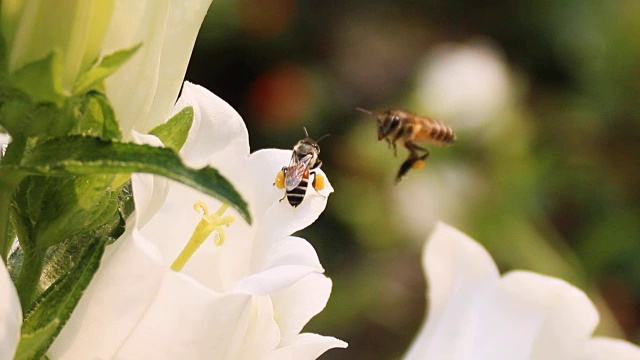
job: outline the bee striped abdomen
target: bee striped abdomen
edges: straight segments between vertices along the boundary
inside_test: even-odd
[[[287,200],[291,206],[296,207],[300,205],[305,196],[307,190],[308,184],[309,174],[308,169],[304,175],[298,186],[291,190],[286,192]]]
[[[423,126],[424,130],[417,134],[415,140],[419,141],[423,141],[438,145],[445,145],[453,143],[455,140],[455,135],[453,131],[450,127],[439,121],[435,120],[427,119],[428,124],[427,126]]]

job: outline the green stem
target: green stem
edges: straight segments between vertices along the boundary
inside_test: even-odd
[[[6,264],[8,253],[12,244],[12,239],[10,239],[9,228],[9,218],[11,199],[13,190],[7,190],[4,188],[0,188],[0,256]]]
[[[13,193],[24,177],[25,176],[12,173],[8,173],[1,171],[0,174],[0,257],[6,263],[9,250],[14,240],[10,237],[9,222],[11,203]],[[0,165],[14,164],[19,164],[22,158],[26,145],[26,138],[19,136],[14,138],[7,148],[5,156],[1,160]]]
[[[25,314],[31,309],[31,305],[34,299],[34,295],[37,289],[44,265],[45,253],[39,249],[35,248],[27,249],[25,247],[23,261],[19,277],[16,286],[24,314]]]

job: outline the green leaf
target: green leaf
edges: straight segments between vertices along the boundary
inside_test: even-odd
[[[188,134],[193,122],[194,114],[193,106],[187,106],[177,113],[166,122],[152,129],[149,133],[158,137],[166,147],[172,149],[177,152],[182,148],[187,139]]]
[[[33,332],[21,335],[20,341],[14,360],[30,360],[37,359],[44,354],[52,342],[52,340],[59,332],[60,321],[54,320]]]
[[[102,225],[118,212],[118,193],[109,188],[115,174],[98,175],[55,177],[31,176],[27,178],[20,184],[15,197],[16,203],[14,220],[16,224],[16,229],[27,229],[22,232],[21,243],[34,251],[41,251],[70,237]]]
[[[44,134],[51,137],[63,136],[67,134],[77,121],[73,114],[69,114],[72,101],[68,98],[60,103],[46,102],[34,102],[26,93],[13,89],[0,94],[0,124],[13,136],[21,134],[27,137],[35,137]]]
[[[35,175],[47,175],[51,176],[66,175],[113,174],[139,172],[156,174],[182,183],[227,203],[234,208],[251,224],[251,218],[246,203],[232,185],[215,169],[208,167],[197,170],[191,169],[184,165],[176,153],[172,149],[111,141],[107,141],[96,138],[77,136],[70,136],[65,138],[53,139],[38,145],[27,155],[23,159],[21,165],[0,164],[0,177],[13,172]]]
[[[33,102],[47,102],[54,103],[60,108],[68,94],[65,94],[62,84],[62,66],[61,57],[59,51],[53,50],[49,55],[42,59],[30,63],[17,70],[10,75],[10,80],[13,86],[27,94]]]
[[[15,359],[38,359],[44,355],[70,317],[85,290],[98,269],[107,242],[107,238],[94,239],[91,244],[81,256],[76,265],[68,274],[54,283],[38,299],[37,304],[27,316],[22,326],[21,333],[21,339]]]
[[[106,97],[98,92],[92,91],[81,97],[83,98],[77,108],[77,124],[70,134],[79,135],[86,135],[100,138],[105,140],[118,139],[122,138],[118,123],[115,116],[115,113]]]
[[[91,244],[93,239],[105,237],[115,240],[119,238],[124,231],[125,222],[121,219],[120,214],[116,213],[103,225],[86,232],[74,236],[49,249],[45,256],[44,266],[39,280],[38,289],[36,296],[70,271],[77,263],[82,254]]]
[[[126,61],[132,57],[142,44],[139,44],[130,48],[117,51],[114,53],[104,57],[100,63],[80,75],[76,81],[73,92],[74,95],[85,93],[97,85],[103,80],[123,65]]]
[[[105,237],[116,240],[124,233],[126,224],[126,219],[131,212],[133,206],[130,191],[130,187],[125,187],[120,192],[118,197],[121,209],[110,218],[104,224],[94,228],[89,231],[80,233],[69,238],[51,247],[46,251],[43,268],[38,280],[33,296],[37,297],[57,280],[68,273],[77,263],[82,254],[91,244],[93,239]],[[7,266],[14,283],[18,279],[24,259],[24,255],[23,248],[20,247],[12,252],[7,262]],[[28,241],[28,237],[22,233],[21,240]],[[30,309],[23,309],[27,311]]]
[[[7,47],[6,43],[5,36],[0,36],[0,90],[10,86],[9,84],[8,67],[8,62]]]

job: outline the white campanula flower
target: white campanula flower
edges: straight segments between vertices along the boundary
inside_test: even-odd
[[[166,119],[178,95],[195,42],[197,34],[212,0],[71,0],[62,2],[41,0],[8,0],[2,2],[0,28],[7,43],[8,65],[9,74],[13,75],[27,66],[51,56],[57,57],[50,69],[33,70],[33,76],[21,76],[26,83],[20,82],[20,87],[38,100],[55,101],[62,95],[67,96],[72,94],[79,78],[101,59],[118,51],[141,46],[125,63],[105,80],[105,89],[126,140],[131,140],[131,129],[146,132]],[[54,77],[52,84],[44,85],[28,79],[43,76],[43,70]],[[50,85],[53,89],[40,89]]]
[[[20,337],[20,330],[22,322],[22,312],[20,303],[16,289],[10,277],[4,262],[0,258],[0,359],[12,359],[16,351]]]
[[[178,359],[314,359],[330,348],[346,347],[346,343],[331,337],[300,333],[304,325],[326,305],[331,289],[331,281],[326,277],[313,247],[306,240],[290,235],[315,221],[326,206],[327,197],[333,190],[327,180],[325,189],[317,193],[311,187],[300,207],[293,208],[285,201],[279,201],[284,194],[272,184],[281,167],[289,163],[291,150],[264,149],[250,154],[246,127],[237,112],[226,103],[202,87],[185,83],[182,95],[173,112],[190,105],[194,108],[194,122],[180,156],[189,166],[198,167],[208,164],[218,169],[236,188],[250,205],[254,225],[245,224],[236,212],[217,200],[181,184],[154,175],[136,174],[132,177],[136,211],[132,216],[126,233],[113,245],[108,248],[101,266],[70,319],[48,353],[50,359]],[[184,261],[178,260],[190,238],[205,240],[198,249]],[[139,135],[143,142],[160,145],[159,139],[149,135]],[[202,230],[211,224],[217,229],[213,233]]]
[[[599,319],[598,312],[585,293],[562,280],[526,271],[513,271],[501,276],[489,253],[475,241],[450,226],[440,223],[425,246],[423,257],[424,272],[429,285],[427,317],[404,360],[430,359],[453,360],[516,360],[520,359],[541,360],[603,360],[608,359],[627,360],[640,359],[640,348],[626,341],[601,337],[591,337]]]
[[[74,0],[61,2],[49,1],[8,0],[2,2],[1,15],[1,30],[6,41],[8,58],[8,69],[10,74],[29,64],[49,56],[52,51],[56,51],[59,57],[60,77],[59,89],[70,93],[78,76],[89,68],[99,57],[102,43],[111,19],[115,0]]]
[[[102,51],[104,55],[142,43],[141,48],[119,69],[111,76],[106,79],[106,89],[107,95],[114,109],[124,137],[128,140],[132,129],[145,133],[166,120],[178,96],[198,32],[212,0],[117,0]]]

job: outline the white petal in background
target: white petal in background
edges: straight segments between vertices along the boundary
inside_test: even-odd
[[[0,259],[0,359],[12,359],[15,353],[20,337],[20,330],[22,322],[22,310],[16,289],[10,277],[4,262]]]
[[[440,45],[433,50],[426,58],[418,76],[417,99],[422,108],[432,116],[443,119],[447,119],[448,124],[458,130],[485,131],[488,126],[500,126],[501,113],[511,102],[510,96],[513,92],[508,66],[498,46],[487,39],[482,39],[463,44],[451,43]]]
[[[625,359],[640,359],[640,348],[625,341],[590,337],[599,320],[595,307],[582,291],[559,279],[523,271],[515,271],[500,277],[496,266],[488,253],[476,242],[457,230],[445,224],[439,224],[425,247],[423,263],[429,286],[428,300],[429,309],[423,326],[404,359],[506,360]],[[614,353],[619,356],[610,357]]]
[[[0,162],[6,151],[6,149],[8,145],[11,141],[11,136],[5,133],[0,133]]]

